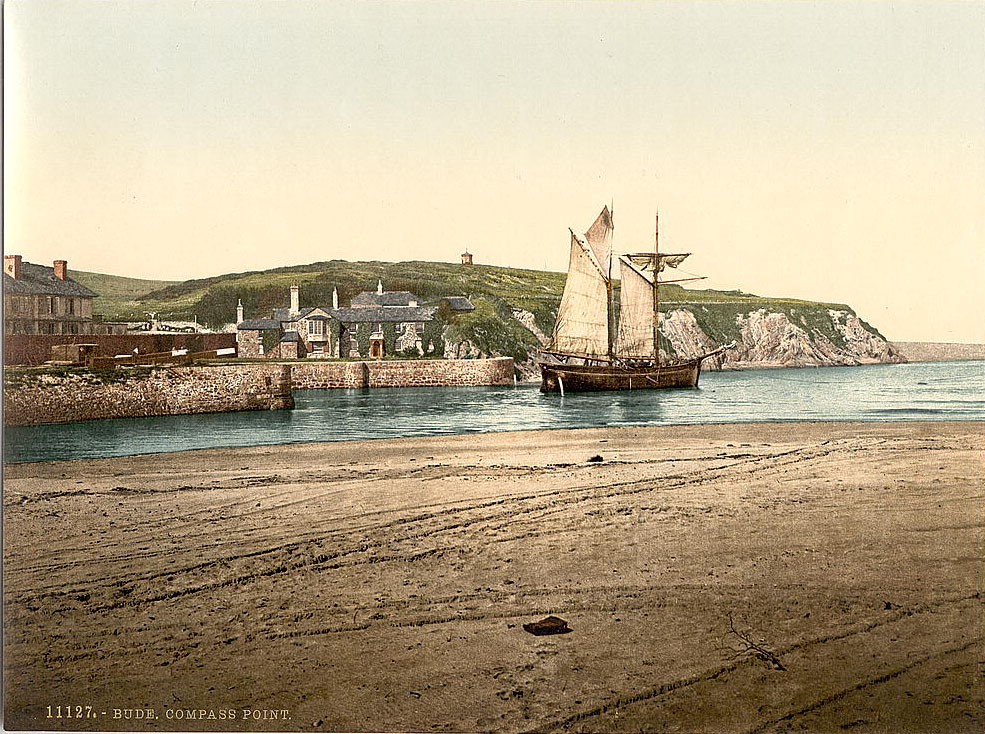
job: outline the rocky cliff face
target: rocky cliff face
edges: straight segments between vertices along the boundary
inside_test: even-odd
[[[846,311],[827,310],[838,343],[817,328],[811,330],[791,322],[789,315],[783,312],[771,312],[761,309],[735,318],[738,334],[735,348],[727,351],[717,366],[726,368],[747,366],[776,367],[830,366],[904,362],[903,357],[880,336],[868,330],[856,315]]]
[[[670,348],[661,350],[662,358],[691,357],[708,352],[725,343],[734,342],[734,347],[705,363],[705,369],[724,369],[750,367],[788,367],[833,366],[905,362],[905,358],[881,336],[849,310],[817,309],[808,313],[802,310],[772,311],[762,308],[728,315],[724,323],[717,323],[714,339],[700,323],[712,324],[707,313],[697,308],[698,317],[692,309],[680,308],[660,314],[660,333],[668,339]],[[516,309],[513,317],[526,326],[534,323],[532,315]],[[538,330],[535,334],[542,343],[546,343],[547,337]],[[518,364],[523,373],[535,373]]]

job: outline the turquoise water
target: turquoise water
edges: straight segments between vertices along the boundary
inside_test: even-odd
[[[295,410],[118,419],[4,429],[4,462],[17,462],[117,456],[205,448],[519,430],[600,426],[819,420],[854,421],[985,420],[985,361],[830,368],[703,372],[699,389],[556,395],[542,395],[536,386],[507,387],[370,389],[297,391]]]

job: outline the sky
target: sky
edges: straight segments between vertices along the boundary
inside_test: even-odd
[[[567,267],[569,228],[584,232],[604,205],[613,205],[617,252],[650,250],[659,209],[661,251],[693,252],[685,270],[709,277],[701,286],[768,295],[847,303],[891,340],[985,342],[985,2],[234,2],[113,2],[6,0],[4,11],[4,250],[40,264],[66,258],[70,268],[135,277],[176,280],[334,259],[456,261],[467,248],[478,263],[562,271]]]

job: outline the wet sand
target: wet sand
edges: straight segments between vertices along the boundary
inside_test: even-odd
[[[5,725],[13,729],[394,731],[969,732],[983,729],[983,423],[812,423],[597,429],[199,451],[126,458],[7,466],[4,485]],[[522,627],[551,613],[569,622],[568,634],[533,636]]]

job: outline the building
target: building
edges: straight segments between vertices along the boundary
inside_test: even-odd
[[[466,250],[461,256],[461,265],[473,265],[473,255]]]
[[[445,304],[453,313],[467,313],[475,310],[475,307],[468,298],[461,296],[449,296],[441,298],[438,305]]]
[[[389,354],[422,355],[426,353],[425,334],[428,325],[436,321],[439,305],[444,301],[453,312],[467,312],[475,308],[466,297],[449,297],[432,304],[422,304],[415,294],[405,291],[384,291],[380,280],[375,291],[364,291],[353,297],[349,307],[339,307],[337,290],[333,291],[332,307],[300,308],[299,286],[290,287],[290,307],[274,309],[271,318],[244,320],[241,305],[237,309],[237,331],[240,357],[266,356],[285,359],[306,357],[347,358],[381,358]]]
[[[93,317],[92,300],[97,294],[68,277],[67,260],[55,260],[52,267],[25,262],[20,255],[4,255],[3,291],[4,307],[4,333],[9,334],[91,334],[95,331]]]

